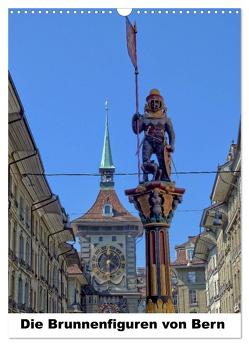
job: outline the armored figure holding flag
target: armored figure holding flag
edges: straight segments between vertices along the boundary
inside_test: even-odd
[[[146,99],[147,102],[144,108],[144,115],[140,115],[139,113],[134,114],[132,121],[132,127],[135,134],[140,133],[144,130],[144,136],[142,144],[142,158],[143,162],[142,166],[144,182],[148,181],[148,174],[152,174],[153,176],[152,180],[170,181],[171,167],[171,153],[174,151],[175,135],[171,120],[167,116],[167,109],[164,103],[163,97],[160,94],[159,90],[155,89],[152,89]],[[156,155],[158,162],[158,164],[151,160],[152,153]],[[166,132],[167,138],[165,135]]]
[[[174,150],[175,135],[171,121],[167,116],[167,109],[158,89],[152,89],[147,97],[143,115],[139,114],[138,79],[138,71],[136,41],[137,27],[131,24],[127,16],[126,19],[126,27],[127,47],[129,56],[134,67],[135,77],[136,105],[136,110],[132,120],[132,128],[137,137],[138,175],[138,187],[124,191],[138,211],[145,230],[146,252],[146,313],[172,313],[174,310],[171,288],[170,258],[169,235],[169,228],[175,210],[177,206],[182,200],[185,189],[176,187],[174,182],[170,181],[171,169],[171,154]],[[144,131],[144,137],[140,146],[140,133]],[[142,144],[142,165],[140,165],[140,148]],[[143,172],[143,183],[140,179],[140,171],[141,167]],[[150,159],[155,153],[158,163]],[[148,182],[148,175],[152,173],[152,182]]]

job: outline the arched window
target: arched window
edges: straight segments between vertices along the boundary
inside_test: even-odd
[[[113,214],[112,209],[112,205],[108,203],[107,202],[104,206],[103,211],[103,215],[106,216],[112,216]]]

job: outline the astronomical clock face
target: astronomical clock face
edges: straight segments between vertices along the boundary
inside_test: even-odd
[[[109,245],[104,245],[106,246],[97,247],[92,258],[92,268],[96,278],[99,283],[104,283],[102,282],[110,281],[114,283],[118,283],[116,282],[121,280],[124,273],[125,263],[125,258],[121,250],[113,246]]]

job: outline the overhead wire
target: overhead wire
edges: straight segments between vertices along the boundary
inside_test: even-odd
[[[92,173],[83,172],[79,173],[25,173],[21,175],[26,176],[51,176],[49,177],[56,176],[94,176],[98,177],[103,175],[100,173]],[[224,174],[235,173],[239,173],[242,171],[238,170],[233,170],[222,172],[218,170],[214,170],[210,171],[184,171],[172,172],[171,175],[188,175],[207,174],[215,174],[220,173]],[[137,172],[133,172],[129,173],[121,172],[123,173],[111,173],[115,176],[135,176],[139,174]]]

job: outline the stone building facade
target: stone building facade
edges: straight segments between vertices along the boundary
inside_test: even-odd
[[[82,292],[82,287],[87,284],[86,278],[85,278],[83,274],[81,265],[80,260],[77,253],[75,260],[74,258],[73,260],[73,264],[68,266],[67,271],[67,279],[68,293],[68,297],[67,312],[72,313],[79,313],[86,312],[84,308]],[[79,263],[74,263],[77,262]]]
[[[132,215],[124,208],[119,199],[114,187],[114,175],[115,169],[112,160],[108,124],[108,111],[106,108],[106,124],[102,157],[101,164],[99,169],[101,177],[99,193],[92,207],[82,216],[72,221],[74,232],[79,236],[80,250],[80,256],[84,269],[84,273],[89,279],[90,285],[83,287],[84,303],[87,312],[138,312],[138,305],[140,297],[137,287],[136,258],[136,239],[141,236],[143,232],[143,228],[140,220]]]
[[[205,228],[204,237],[201,236],[196,243],[195,256],[206,260],[206,275],[208,280],[213,280],[213,284],[207,284],[208,308],[209,312],[218,312],[225,313],[240,312],[241,300],[241,285],[240,281],[241,263],[241,239],[240,220],[241,198],[240,187],[241,189],[241,156],[240,133],[239,131],[238,143],[231,145],[226,163],[218,167],[218,172],[216,176],[211,195],[211,199],[212,205],[204,210],[201,222],[201,226]],[[215,257],[215,267],[210,275],[210,269],[214,260]],[[212,239],[212,244],[207,243],[207,238]],[[213,306],[215,301],[217,306]]]
[[[9,76],[9,144],[8,187],[9,197],[8,245],[9,297],[9,312],[66,312],[68,304],[68,294],[67,267],[73,263],[77,263],[76,252],[73,246],[67,243],[69,241],[73,242],[75,238],[66,213],[60,202],[59,198],[53,194],[44,174],[44,170],[40,155],[28,124],[22,104],[10,75]]]
[[[193,257],[193,253],[197,236],[189,236],[187,241],[182,244],[175,246],[176,252],[176,260],[171,264],[172,276],[172,289],[175,311],[179,313],[203,313],[207,312],[205,288],[205,262]]]
[[[216,232],[211,232],[208,230],[203,231],[198,237],[196,241],[194,256],[197,258],[202,259],[205,263],[205,268],[206,290],[207,307],[209,313],[219,313],[221,310],[220,306],[219,285],[218,259],[217,252],[216,242],[217,240],[216,236]],[[203,223],[210,222],[206,218],[206,214],[204,213]]]

